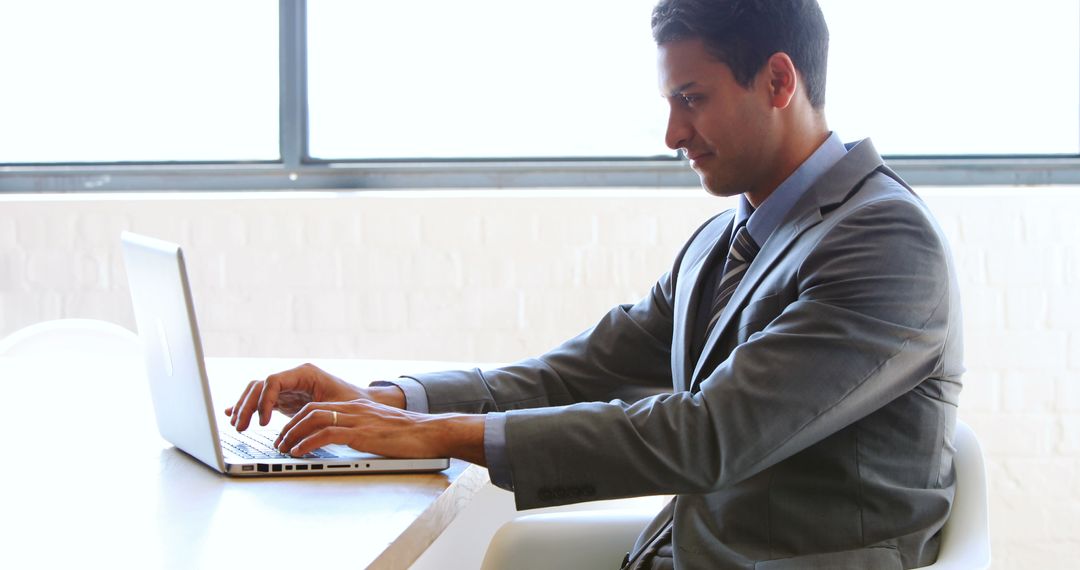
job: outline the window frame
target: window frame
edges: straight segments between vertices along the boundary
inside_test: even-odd
[[[24,193],[142,191],[342,190],[425,188],[664,187],[696,187],[700,182],[681,156],[636,158],[632,157],[595,158],[387,160],[324,160],[312,158],[308,151],[307,0],[279,0],[279,160],[248,162],[152,162],[0,164],[0,193]],[[966,156],[885,156],[886,162],[912,185],[961,186],[1080,184],[1080,155]]]

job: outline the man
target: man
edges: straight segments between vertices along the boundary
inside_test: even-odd
[[[845,146],[828,130],[823,111],[828,32],[815,0],[662,0],[653,13],[661,88],[670,106],[666,143],[686,154],[708,193],[741,197],[739,208],[718,215],[699,228],[644,300],[612,309],[595,327],[544,355],[495,370],[422,374],[360,389],[308,365],[252,383],[230,412],[237,429],[246,429],[255,410],[265,425],[273,408],[293,415],[278,444],[295,455],[329,443],[345,443],[360,450],[408,458],[450,455],[488,466],[494,483],[513,492],[519,509],[638,495],[675,493],[676,497],[643,533],[626,564],[635,568],[913,568],[934,562],[954,491],[951,442],[962,369],[958,293],[945,240],[923,203],[886,167],[868,140]],[[672,391],[628,403],[610,398],[638,389]]]

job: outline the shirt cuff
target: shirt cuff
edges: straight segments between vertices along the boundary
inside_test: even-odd
[[[405,410],[421,413],[429,413],[429,400],[425,389],[422,384],[412,378],[403,377],[392,380],[371,382],[370,386],[396,386],[402,390],[405,396]]]
[[[506,450],[506,414],[501,412],[490,412],[485,415],[484,443],[485,455],[490,481],[496,486],[508,491],[514,491],[512,475]]]

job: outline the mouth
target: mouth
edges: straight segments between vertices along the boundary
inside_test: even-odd
[[[688,152],[686,155],[691,164],[692,167],[699,163],[704,159],[709,156],[711,156],[711,153],[705,152],[700,152],[692,153]]]

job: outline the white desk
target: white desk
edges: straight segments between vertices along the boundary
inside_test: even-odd
[[[0,357],[0,385],[4,392],[0,428],[4,449],[0,462],[0,568],[114,567],[119,568],[309,568],[332,564],[336,568],[407,568],[488,480],[486,470],[456,460],[443,474],[367,475],[231,479],[217,473],[163,441],[157,433],[144,374],[138,367],[125,363],[115,367],[56,359],[41,361]],[[300,364],[294,359],[210,359],[208,366],[217,409],[232,403],[248,380]],[[451,363],[315,360],[316,364],[358,384],[403,373],[457,367]]]

